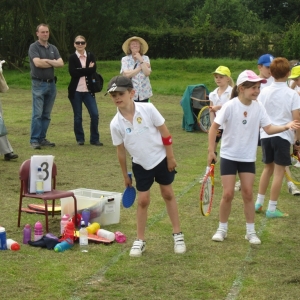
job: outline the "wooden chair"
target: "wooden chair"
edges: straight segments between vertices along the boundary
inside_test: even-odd
[[[55,205],[55,200],[62,198],[73,197],[74,201],[74,207],[75,217],[77,214],[77,199],[72,191],[68,191],[56,190],[56,184],[57,168],[55,163],[53,161],[52,174],[52,190],[48,192],[44,192],[43,194],[29,193],[28,187],[30,175],[30,158],[29,160],[24,161],[21,166],[19,170],[19,178],[21,182],[20,191],[19,205],[18,218],[18,227],[20,227],[21,216],[22,210],[22,202],[24,197],[31,198],[40,199],[44,201],[45,209],[45,213],[46,229],[47,233],[49,232],[48,225],[48,206],[47,201],[52,200],[52,217],[54,217]],[[75,219],[75,226],[77,226],[77,218],[73,218]]]

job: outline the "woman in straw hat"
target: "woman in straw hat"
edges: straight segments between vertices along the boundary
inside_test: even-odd
[[[149,57],[144,54],[148,51],[148,46],[147,42],[143,39],[135,36],[128,39],[123,43],[122,48],[126,55],[121,61],[121,69],[120,73],[124,76],[131,78],[135,92],[134,101],[139,102],[149,102],[149,98],[153,95],[149,77],[151,73],[151,69]]]

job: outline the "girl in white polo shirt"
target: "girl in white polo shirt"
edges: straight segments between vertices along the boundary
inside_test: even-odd
[[[214,151],[215,137],[220,126],[223,126],[223,132],[220,153],[220,167],[223,190],[219,214],[219,227],[211,240],[222,242],[227,236],[228,220],[231,209],[231,205],[234,195],[234,190],[236,175],[238,173],[241,183],[241,192],[244,203],[244,210],[246,221],[246,232],[245,239],[252,244],[260,244],[261,242],[257,236],[255,230],[254,221],[255,213],[253,197],[253,185],[255,177],[255,165],[258,135],[259,133],[257,129],[261,126],[269,135],[287,130],[291,128],[295,129],[299,127],[298,123],[294,121],[282,126],[276,126],[272,125],[264,107],[260,102],[251,100],[256,100],[260,90],[260,83],[266,80],[257,76],[253,71],[245,70],[238,76],[237,83],[232,92],[233,99],[224,104],[215,119],[210,129],[209,134],[208,164],[217,159]]]
[[[215,82],[217,87],[214,91],[209,94],[210,106],[210,116],[211,124],[214,120],[216,114],[217,115],[220,110],[225,103],[230,100],[231,96],[232,88],[235,85],[231,77],[231,73],[229,68],[225,66],[219,66],[213,73]],[[214,151],[216,152],[218,144],[221,139],[223,130],[220,126],[215,141],[215,146]],[[205,173],[206,174],[209,170],[211,166],[207,166]],[[201,177],[199,182],[202,183],[205,176]]]

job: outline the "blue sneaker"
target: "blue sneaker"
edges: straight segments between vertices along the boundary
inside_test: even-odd
[[[259,212],[258,213],[262,212],[262,205],[259,203],[255,203],[255,212]]]
[[[266,212],[266,217],[269,218],[277,218],[286,217],[290,216],[286,213],[282,213],[279,209],[277,209],[273,212],[272,212],[268,210]]]

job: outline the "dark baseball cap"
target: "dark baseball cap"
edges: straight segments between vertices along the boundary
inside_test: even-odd
[[[129,89],[133,89],[133,85],[131,79],[130,79],[127,77],[121,75],[113,77],[110,81],[109,80],[107,91],[105,95],[108,93],[119,91],[125,91]]]

